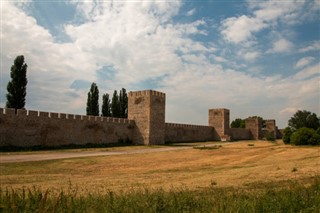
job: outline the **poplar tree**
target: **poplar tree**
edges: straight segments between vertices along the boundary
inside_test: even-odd
[[[102,116],[109,117],[111,116],[110,105],[110,103],[109,94],[107,93],[103,95],[102,100]]]
[[[87,107],[86,109],[87,115],[99,116],[99,91],[97,85],[94,83],[92,83],[91,86],[89,93],[88,91]]]
[[[122,88],[122,90],[120,92],[119,99],[120,115],[121,118],[126,118],[128,117],[127,112],[128,114],[128,97],[126,91],[126,89]]]
[[[116,90],[114,90],[114,91],[111,104],[111,111],[112,117],[116,117],[119,118],[120,116],[120,103],[118,94]]]
[[[26,91],[27,79],[26,75],[27,71],[27,65],[24,61],[24,57],[25,56],[21,55],[15,58],[14,63],[11,67],[11,71],[10,75],[12,80],[8,82],[7,89],[8,92],[6,96],[7,98],[6,107],[9,108],[21,109],[24,108],[25,104]]]

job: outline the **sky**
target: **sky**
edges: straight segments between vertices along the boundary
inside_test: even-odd
[[[16,56],[23,55],[28,66],[27,76],[28,80],[26,103],[26,109],[77,114],[85,114],[87,94],[93,81],[97,84],[100,92],[100,107],[102,100],[102,94],[108,93],[112,95],[114,90],[124,88],[128,91],[147,90],[151,89],[166,93],[166,122],[207,125],[208,121],[208,109],[217,108],[230,108],[230,120],[257,115],[267,119],[275,119],[279,128],[286,128],[288,120],[298,110],[308,110],[320,116],[320,0],[251,1],[229,0],[196,1],[182,0],[124,0],[104,1],[94,0],[78,1],[52,0],[10,1],[2,0],[0,4],[1,8],[1,47],[0,108],[5,106],[7,92],[6,87],[10,77],[10,69]]]

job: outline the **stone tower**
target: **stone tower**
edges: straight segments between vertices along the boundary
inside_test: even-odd
[[[134,132],[133,141],[138,144],[150,145],[155,144],[165,144],[165,94],[157,91],[149,90],[144,91],[129,92],[128,99],[128,119],[135,120],[136,128]]]
[[[228,135],[229,131],[230,116],[230,112],[229,109],[226,109],[223,108],[219,109],[209,109],[209,118],[208,120],[209,126],[213,126],[220,138],[225,136]]]
[[[250,130],[252,137],[252,139],[256,140],[261,139],[261,134],[262,120],[261,120],[258,118],[247,118],[245,121],[245,128]]]

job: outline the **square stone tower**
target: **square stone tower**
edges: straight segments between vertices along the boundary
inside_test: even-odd
[[[133,138],[133,142],[139,144],[149,145],[158,144],[165,144],[165,94],[157,91],[149,90],[144,91],[129,92],[128,99],[128,119],[135,121],[136,127]]]
[[[262,120],[261,120],[258,118],[247,118],[245,121],[245,128],[250,130],[252,137],[252,139],[256,140],[261,139],[261,134]]]
[[[228,135],[229,131],[230,115],[230,110],[228,109],[223,108],[219,109],[209,109],[209,117],[208,121],[209,125],[210,126],[214,127],[221,140],[221,137]]]

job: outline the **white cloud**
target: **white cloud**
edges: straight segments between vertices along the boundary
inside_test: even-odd
[[[189,16],[191,16],[195,14],[196,10],[196,8],[192,8],[194,9],[189,10],[186,15]]]
[[[316,59],[313,57],[303,57],[305,58],[301,58],[295,65],[296,68],[300,68],[304,67],[308,65],[313,61]]]
[[[294,45],[289,41],[286,39],[282,38],[278,40],[277,40],[273,43],[273,47],[269,50],[268,49],[267,53],[283,53],[288,52],[293,49]]]
[[[234,61],[228,57],[229,51],[223,53],[219,46],[211,43],[203,43],[193,39],[194,35],[206,35],[206,31],[198,29],[207,25],[204,20],[183,24],[173,23],[173,18],[180,10],[181,2],[134,1],[134,2],[114,1],[112,6],[106,1],[96,3],[92,1],[73,2],[78,7],[78,15],[87,20],[82,23],[65,25],[65,33],[71,37],[71,43],[57,44],[48,31],[38,25],[36,20],[9,2],[3,2],[2,39],[3,46],[1,70],[3,76],[9,76],[9,67],[17,54],[24,54],[28,65],[28,84],[27,107],[35,109],[84,114],[86,97],[89,88],[77,89],[71,88],[72,83],[76,80],[92,81],[99,82],[99,89],[101,93],[107,92],[124,87],[128,90],[156,89],[167,93],[167,121],[205,124],[207,120],[207,108],[224,107],[230,108],[233,116],[244,118],[254,114],[277,119],[279,110],[292,106],[304,108],[308,103],[311,111],[317,111],[314,97],[318,92],[318,86],[319,78],[313,78],[316,67],[305,70],[293,77],[283,78],[278,76],[264,77],[255,77],[245,72],[240,72]],[[242,16],[223,22],[226,38],[235,43],[242,43],[254,38],[253,34],[264,28],[265,24],[253,17],[247,16]],[[111,66],[114,70],[114,76],[110,79],[100,79],[96,72],[104,66]],[[259,51],[253,48],[241,53],[246,60],[255,60],[259,56]],[[234,70],[228,69],[211,62],[213,58],[215,62],[222,63],[226,62],[235,63]],[[151,79],[159,79],[158,86],[147,88],[143,83]],[[278,49],[287,50],[285,45]],[[5,83],[1,82],[2,89]],[[239,29],[239,35],[235,34]]]
[[[243,15],[239,17],[234,17],[228,18],[222,21],[221,32],[222,35],[224,39],[230,42],[235,43],[239,43],[244,42],[250,39],[252,39],[254,33],[259,31],[265,27],[266,27],[265,23],[258,19],[244,15]]]
[[[318,75],[319,78],[320,74],[320,64],[315,64],[317,65],[310,66],[305,68],[294,75],[293,78],[296,80],[301,80],[313,77]],[[302,67],[301,65],[300,69]],[[305,64],[304,66],[306,66]]]
[[[299,52],[305,52],[316,51],[320,51],[320,41],[315,41],[310,44],[310,45],[299,49]]]
[[[241,54],[243,58],[247,61],[252,61],[256,60],[261,54],[259,53],[261,52],[255,51],[251,52],[247,52],[243,54]]]

